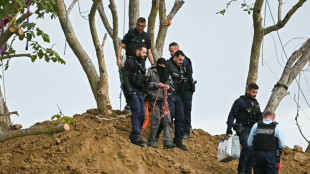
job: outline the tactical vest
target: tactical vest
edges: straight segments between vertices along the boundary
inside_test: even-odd
[[[167,68],[169,72],[170,76],[171,74],[173,84],[175,88],[174,94],[175,93],[177,93],[182,91],[183,90],[182,86],[183,88],[184,78],[185,78],[184,75],[185,72],[183,67],[182,66],[178,67],[177,67],[171,57],[167,62]]]
[[[145,82],[145,76],[146,70],[145,65],[142,61],[138,61],[135,57],[130,56],[129,58],[133,59],[135,63],[134,71],[130,76],[130,84],[135,87],[135,88],[139,90],[143,90]]]
[[[259,104],[256,100],[252,100],[245,96],[241,96],[245,101],[246,102],[246,106],[240,108],[237,117],[237,119],[241,121],[242,123],[247,124],[251,127],[257,122],[261,120],[262,120],[262,113],[261,113]]]
[[[263,121],[259,121],[258,124],[256,134],[254,137],[254,141],[253,146],[256,151],[276,151],[278,143],[278,139],[274,136],[275,130],[275,128],[277,124],[277,122],[273,122],[269,124],[265,124]]]
[[[126,55],[128,56],[132,56],[136,55],[136,47],[138,44],[142,44],[146,45],[146,38],[142,32],[142,34],[138,34],[135,32],[135,28],[134,30],[130,30],[129,33],[130,34],[132,38],[128,44],[126,46]]]
[[[186,57],[183,62],[182,67],[184,71],[184,75],[187,79],[185,81],[184,85],[184,89],[191,89],[194,93],[195,89],[192,89],[194,84],[193,85],[193,81],[194,81],[192,76],[193,72],[191,60],[190,59]]]

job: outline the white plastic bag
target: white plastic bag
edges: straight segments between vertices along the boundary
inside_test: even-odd
[[[229,136],[228,140],[222,139],[218,146],[218,161],[223,162],[227,162],[231,161],[240,157],[240,146],[239,137],[236,135],[232,136]]]

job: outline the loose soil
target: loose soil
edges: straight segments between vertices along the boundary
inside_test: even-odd
[[[81,114],[76,114],[74,117],[75,122],[69,131],[58,133],[54,135],[61,140],[61,144],[56,144],[55,140],[48,135],[43,134],[20,137],[8,140],[4,142],[0,143],[0,174],[15,174],[20,173],[31,174],[38,173],[42,174],[55,173],[59,174],[66,173],[84,174],[89,173],[112,174],[146,174],[150,173],[193,174],[219,174],[236,173],[238,159],[227,163],[222,163],[217,161],[217,147],[220,139],[225,137],[225,135],[212,135],[200,129],[192,129],[190,139],[183,141],[189,150],[185,151],[176,148],[163,150],[163,140],[158,143],[159,148],[155,149],[149,146],[141,147],[131,144],[128,138],[131,128],[131,124],[130,117],[122,117],[118,119],[109,121],[97,118],[101,116],[96,110],[89,110],[85,113]],[[292,150],[286,146],[283,156],[283,167],[280,174],[310,174],[310,154],[306,154],[296,147]],[[115,111],[109,118],[113,118],[119,115],[129,115],[125,112]],[[55,123],[48,121],[36,124],[33,126],[47,126]],[[147,139],[150,125],[143,134],[143,138]]]

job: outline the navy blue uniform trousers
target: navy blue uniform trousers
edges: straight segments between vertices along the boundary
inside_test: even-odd
[[[239,136],[239,140],[242,147],[239,160],[238,168],[238,172],[243,172],[246,174],[251,174],[252,172],[252,170],[255,164],[254,151],[253,147],[249,147],[247,143],[248,138],[250,130],[251,129],[247,127],[243,127],[243,129],[240,135],[237,136]]]
[[[173,142],[177,144],[182,142],[183,137],[184,133],[184,122],[185,124],[184,114],[183,103],[181,99],[181,96],[176,94],[171,94],[168,99],[169,106],[171,109],[171,118],[174,118],[175,120],[175,136],[173,140]]]
[[[254,155],[256,162],[255,166],[254,167],[254,174],[277,174],[278,167],[277,162],[276,156],[275,152],[261,152],[263,151],[257,152],[257,150],[254,154]]]
[[[133,99],[129,100],[130,104],[131,116],[132,130],[129,138],[131,139],[129,140],[133,140],[141,137],[140,133],[142,128],[143,123],[145,118],[145,107],[144,98],[142,92],[139,91],[135,89],[133,89],[133,93],[132,98]]]
[[[191,115],[192,105],[192,101],[193,91],[192,93],[191,89],[187,89],[182,92],[181,97],[183,103],[184,111],[185,124],[184,129],[184,133],[190,135],[191,121]]]

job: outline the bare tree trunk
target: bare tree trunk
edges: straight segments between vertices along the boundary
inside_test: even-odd
[[[99,10],[102,0],[95,0],[90,12],[89,19],[90,28],[94,46],[95,48],[98,61],[99,71],[99,75],[97,73],[93,63],[80,43],[74,32],[71,22],[66,12],[66,8],[63,0],[56,0],[55,9],[59,19],[60,23],[65,34],[67,34],[67,40],[71,48],[77,57],[85,72],[89,81],[93,94],[97,103],[98,110],[103,114],[109,114],[112,108],[110,104],[108,85],[108,76],[104,58],[103,48],[103,44],[101,45],[98,37],[97,30],[95,24],[95,15],[98,8]]]
[[[293,81],[310,59],[310,39],[308,39],[302,46],[291,55],[287,62],[280,79],[275,86],[269,100],[265,110],[269,109],[276,110],[279,104],[283,98],[287,95],[288,95],[288,92],[286,92],[288,88]]]
[[[109,6],[110,10],[112,13],[113,25],[113,29],[111,26],[109,22],[105,12],[104,9],[103,4],[101,1],[98,9],[100,16],[105,28],[107,31],[110,37],[112,38],[114,47],[115,54],[117,57],[117,49],[121,42],[121,40],[118,36],[118,31],[119,27],[118,16],[117,9],[114,0],[110,0],[110,4]]]
[[[184,1],[182,0],[175,0],[174,6],[172,8],[168,16],[166,14],[166,9],[165,0],[160,0],[159,9],[160,28],[159,29],[156,41],[156,53],[158,57],[153,56],[156,61],[158,58],[163,56],[163,49],[165,40],[167,33],[169,25],[170,27],[169,20],[172,20],[178,11],[182,6],[184,3]]]
[[[252,83],[256,83],[258,76],[258,69],[259,65],[260,51],[262,43],[263,37],[262,16],[261,17],[262,6],[264,2],[264,0],[256,0],[253,11],[253,18],[254,34],[252,44],[250,60],[248,75],[246,84]]]
[[[261,17],[262,8],[264,1],[265,0],[256,0],[254,5],[253,12],[253,19],[254,33],[251,51],[250,62],[247,80],[246,84],[252,83],[256,83],[258,76],[258,72],[260,53],[263,37],[268,34],[274,31],[276,31],[284,27],[287,23],[291,17],[307,0],[299,0],[287,13],[283,20],[280,19],[281,13],[281,11],[278,12],[279,16],[278,22],[274,25],[263,29],[262,24],[262,15]],[[282,1],[279,1],[279,6],[278,10],[281,10]]]
[[[5,111],[4,107],[5,105],[5,103],[1,88],[1,85],[0,88],[0,115],[3,115]],[[1,119],[0,121],[2,121]]]
[[[156,46],[155,42],[154,44],[155,36],[154,32],[155,30],[155,25],[156,19],[159,9],[160,0],[152,0],[152,6],[148,19],[148,23],[147,32],[150,37],[151,41],[152,41],[151,46],[152,54],[154,59],[157,60],[160,56],[157,51]]]
[[[85,72],[89,81],[93,94],[96,100],[97,100],[97,85],[99,77],[92,62],[90,58],[78,40],[76,36],[73,28],[70,21],[69,16],[66,16],[66,9],[63,0],[57,0],[54,2],[56,2],[54,7],[56,12],[58,16],[59,21],[65,34],[66,34],[67,31],[67,41],[69,45],[77,57]]]
[[[139,8],[140,1],[138,0],[129,0],[129,29],[134,29],[135,27],[136,22],[139,17],[140,17]]]
[[[115,52],[115,55],[117,55],[117,51],[119,44],[120,46],[120,41],[118,37],[118,28],[119,30],[118,15],[117,10],[114,0],[110,0],[110,4],[109,6],[111,13],[112,11],[113,27],[113,35],[110,37],[112,38]]]
[[[156,42],[156,50],[158,54],[159,57],[157,57],[154,59],[156,60],[160,57],[163,57],[163,51],[164,43],[168,29],[169,26],[168,21],[168,16],[166,14],[166,7],[165,0],[160,0],[159,9],[159,13],[160,27],[158,31]]]
[[[99,81],[97,84],[97,90],[98,88],[97,95],[97,105],[99,112],[105,115],[110,114],[111,112],[111,108],[108,90],[108,77],[105,62],[104,56],[103,49],[100,43],[97,32],[95,21],[95,17],[98,6],[99,7],[101,0],[93,0],[94,3],[91,9],[89,16],[89,23],[92,37],[94,46],[96,51],[98,61],[100,76]]]

